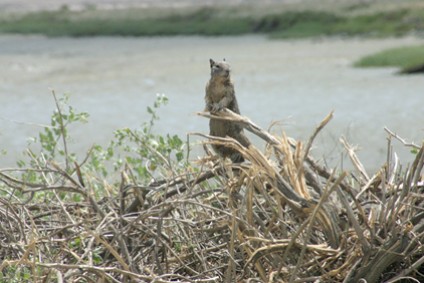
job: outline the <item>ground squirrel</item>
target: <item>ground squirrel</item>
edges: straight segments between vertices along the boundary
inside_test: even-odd
[[[210,58],[211,77],[206,86],[206,95],[205,97],[206,107],[205,111],[210,111],[211,113],[215,113],[225,108],[226,108],[240,115],[240,113],[235,94],[234,86],[231,80],[230,73],[230,66],[226,61],[216,62]],[[246,147],[250,146],[250,142],[244,133],[243,128],[239,125],[233,122],[214,119],[211,119],[209,124],[210,128],[210,135],[220,137],[231,137],[238,141],[242,145]],[[219,145],[213,145],[214,150],[222,157],[229,157],[234,162],[243,162],[244,159],[241,153],[234,149]]]

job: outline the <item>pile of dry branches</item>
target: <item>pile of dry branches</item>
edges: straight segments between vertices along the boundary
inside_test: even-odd
[[[390,149],[388,161],[378,172],[370,177],[347,142],[342,140],[356,169],[349,173],[329,170],[317,163],[309,154],[314,138],[331,118],[331,114],[319,125],[307,143],[296,142],[284,135],[276,137],[254,125],[250,120],[227,111],[211,118],[233,120],[266,141],[267,147],[264,153],[254,147],[244,148],[234,140],[207,136],[205,147],[208,152],[208,143],[224,144],[238,149],[248,161],[242,164],[233,164],[227,160],[219,160],[208,154],[194,166],[188,166],[184,175],[173,172],[144,186],[132,182],[130,171],[123,171],[120,185],[104,184],[105,192],[102,196],[95,194],[93,177],[84,173],[84,165],[75,164],[74,170],[66,170],[49,160],[37,167],[23,170],[11,169],[0,170],[1,187],[3,196],[0,200],[0,256],[3,260],[0,269],[5,280],[12,280],[11,275],[26,274],[30,276],[27,282],[396,282],[403,278],[410,278],[411,282],[422,282],[424,276],[418,272],[424,258],[422,243],[424,239],[423,176],[424,146],[416,146],[418,153],[410,166],[402,167]],[[44,180],[35,182],[21,178],[23,172],[30,172]],[[389,138],[399,138],[390,132]],[[29,198],[23,202],[23,195]]]

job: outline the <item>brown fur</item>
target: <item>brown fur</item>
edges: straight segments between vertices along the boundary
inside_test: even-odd
[[[205,110],[214,113],[226,108],[240,115],[240,113],[234,90],[234,86],[231,80],[229,64],[224,61],[216,62],[210,59],[211,77],[206,86],[206,94],[205,98],[206,106]],[[220,137],[232,137],[246,147],[250,146],[250,142],[245,135],[242,127],[233,122],[211,119],[209,124],[210,128],[210,135]],[[244,160],[243,156],[237,151],[231,148],[219,145],[213,145],[214,150],[222,157],[229,157],[234,162],[243,162]]]

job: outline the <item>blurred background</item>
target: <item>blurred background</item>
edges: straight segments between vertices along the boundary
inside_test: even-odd
[[[211,1],[148,1],[62,0],[48,1],[0,0],[0,102],[2,109],[0,116],[0,167],[15,166],[29,140],[50,123],[50,116],[56,107],[50,90],[60,95],[69,94],[71,104],[76,110],[90,113],[89,123],[71,128],[71,148],[82,156],[94,143],[106,145],[118,128],[137,128],[150,117],[145,109],[154,102],[157,94],[165,94],[169,99],[169,104],[159,109],[155,131],[160,134],[178,134],[184,140],[189,132],[208,133],[208,121],[194,114],[204,109],[204,88],[209,76],[209,58],[226,59],[231,65],[241,112],[263,128],[278,122],[271,130],[278,136],[282,131],[294,138],[307,140],[318,123],[331,111],[335,111],[334,118],[317,139],[312,154],[330,166],[348,166],[339,139],[341,135],[358,148],[359,157],[371,172],[386,161],[387,135],[383,127],[387,127],[409,141],[421,144],[424,137],[424,79],[422,73],[405,74],[424,65],[424,1],[393,0],[377,1],[354,0],[338,1],[325,0]],[[394,148],[405,162],[414,158],[410,151],[397,143]],[[193,159],[202,154],[201,145],[194,145]],[[200,142],[192,137],[191,142]]]

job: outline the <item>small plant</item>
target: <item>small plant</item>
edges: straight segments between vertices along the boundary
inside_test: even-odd
[[[117,182],[120,174],[124,171],[129,175],[133,183],[146,184],[160,176],[169,176],[183,170],[186,165],[184,157],[185,143],[176,135],[158,135],[153,133],[153,127],[159,118],[156,112],[158,108],[168,103],[168,98],[163,95],[158,95],[153,105],[147,107],[147,111],[150,115],[150,119],[142,124],[139,129],[131,129],[127,128],[116,130],[114,139],[105,147],[98,144],[94,144],[85,158],[79,160],[76,154],[69,145],[72,139],[69,129],[72,124],[84,123],[88,121],[89,113],[79,112],[69,105],[69,97],[65,95],[58,98],[53,91],[56,108],[51,117],[50,124],[39,133],[38,137],[34,137],[26,150],[28,159],[16,161],[21,170],[19,175],[24,183],[54,185],[62,176],[53,177],[50,173],[51,168],[63,170],[62,174],[78,176],[80,182],[83,186],[85,181],[89,183],[90,190],[95,196],[100,198],[105,196],[107,184]],[[85,201],[83,195],[78,193],[59,192],[53,194],[51,190],[48,190],[35,194],[35,198],[46,198],[59,197],[62,201],[66,199],[78,203]],[[17,190],[14,194],[26,200],[27,196],[23,193]]]
[[[57,162],[62,162],[66,163],[66,168],[68,168],[70,163],[76,161],[76,154],[72,152],[69,152],[68,145],[70,138],[68,131],[70,125],[78,122],[81,123],[86,123],[88,120],[89,114],[85,112],[76,112],[72,106],[68,105],[69,96],[65,95],[58,99],[54,91],[52,93],[56,104],[56,108],[51,117],[50,124],[47,128],[46,126],[43,131],[39,133],[38,138],[32,138],[28,152],[31,158],[31,165],[36,165],[36,163],[54,160]],[[30,148],[33,144],[38,144],[41,150],[37,153]],[[21,159],[17,163],[19,167],[24,167],[27,163]]]
[[[22,267],[22,268],[14,266],[9,266],[11,267],[4,268],[6,269],[2,271],[4,272],[0,272],[0,282],[3,283],[7,283],[5,282],[12,283],[33,282],[32,273],[29,267]]]
[[[155,123],[159,118],[156,111],[160,106],[168,104],[168,98],[163,95],[158,95],[152,107],[147,107],[147,111],[150,115],[149,121],[142,124],[140,129],[132,129],[126,128],[115,131],[115,137],[105,149],[97,145],[94,148],[94,152],[91,156],[91,164],[95,167],[99,168],[103,161],[113,161],[113,166],[115,171],[120,171],[127,167],[131,168],[139,180],[150,181],[152,177],[156,177],[165,171],[183,167],[184,153],[185,143],[176,135],[168,135],[164,136],[153,134],[153,128]],[[103,167],[101,171],[104,176],[108,174],[107,170]]]
[[[21,177],[25,182],[34,183],[45,183],[54,182],[54,180],[47,181],[45,176],[39,174],[39,170],[45,170],[49,162],[58,165],[64,164],[65,172],[70,173],[74,170],[70,165],[76,161],[76,154],[68,149],[68,144],[71,139],[69,132],[69,125],[77,123],[87,123],[89,114],[85,112],[77,112],[73,107],[68,104],[69,96],[67,95],[58,98],[53,90],[52,94],[56,105],[56,109],[51,116],[50,125],[45,127],[36,137],[31,138],[25,153],[29,158],[29,160],[22,159],[17,161],[17,166],[22,169]]]

